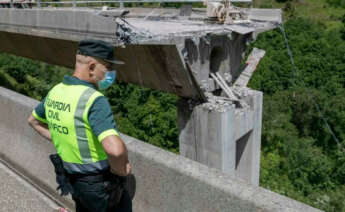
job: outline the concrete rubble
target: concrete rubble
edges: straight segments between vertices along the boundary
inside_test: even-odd
[[[240,8],[233,6],[230,1],[225,1],[223,2],[206,2],[207,8],[207,10],[206,15],[208,20],[212,22],[212,21],[223,24],[247,23],[249,23],[248,14]]]

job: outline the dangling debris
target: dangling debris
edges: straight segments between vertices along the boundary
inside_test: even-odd
[[[265,55],[265,51],[257,48],[254,48],[248,57],[247,61],[246,62],[246,67],[235,81],[234,85],[238,87],[246,87],[251,77],[260,61],[263,57]]]
[[[235,90],[234,88],[236,87],[229,87],[222,76],[218,73],[214,74],[215,73],[210,73],[211,76],[215,81],[222,89],[228,97],[228,100],[235,102],[241,107],[244,108],[248,108],[248,104],[242,99],[240,98],[244,96],[240,91],[244,89],[239,89]]]
[[[229,98],[233,101],[238,101],[238,98],[232,93],[231,89],[227,85],[224,80],[219,73],[213,74],[215,73],[211,73],[210,75],[223,90]]]

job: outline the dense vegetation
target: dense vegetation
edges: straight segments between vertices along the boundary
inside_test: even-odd
[[[303,19],[295,19],[287,22],[285,26],[297,68],[296,72],[290,61],[282,34],[278,29],[260,35],[253,46],[265,49],[266,53],[251,81],[249,86],[264,92],[264,101],[262,143],[261,185],[270,189],[323,209],[330,211],[345,211],[345,151],[344,147],[345,139],[345,42],[342,38],[342,30],[327,30],[325,26]],[[315,106],[313,100],[317,103],[338,140],[342,145],[338,146],[336,140],[332,137]]]
[[[260,63],[250,83],[250,87],[264,92],[262,140],[261,175],[260,184],[264,187],[327,211],[345,211],[345,66],[345,11],[341,0],[332,0],[322,1],[324,10],[322,16],[327,18],[322,22],[317,18],[306,18],[305,14],[301,15],[305,9],[298,6],[303,3],[309,7],[310,1],[279,1],[263,0],[261,6],[265,4],[271,7],[279,5],[285,9],[285,18],[288,19],[284,25],[291,49],[295,59],[296,70],[291,64],[284,39],[279,28],[262,34],[258,38],[251,46],[266,49],[266,55]],[[178,148],[176,119],[177,115],[176,106],[177,97],[172,95],[124,83],[118,83],[105,92],[109,99],[120,131],[155,145],[177,153]],[[70,70],[4,54],[0,54],[0,85],[4,86],[40,100],[44,97],[49,89],[55,84],[61,80],[64,74],[71,74]],[[328,123],[336,138],[332,137],[323,119],[322,115]],[[315,108],[315,102],[319,106],[321,113]],[[314,9],[319,7],[313,4]]]

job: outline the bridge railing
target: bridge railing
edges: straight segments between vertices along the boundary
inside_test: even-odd
[[[48,6],[55,5],[61,5],[72,4],[73,7],[76,7],[81,4],[95,4],[102,3],[100,4],[109,3],[115,3],[120,5],[120,7],[124,7],[124,3],[194,3],[203,2],[206,0],[80,0],[60,1],[47,1],[35,0],[37,1],[31,0],[26,0],[28,1],[24,1],[20,2],[23,3],[27,2],[31,4],[36,4],[39,8],[43,5],[50,5]],[[252,3],[252,0],[230,0],[230,2],[237,3]],[[221,2],[225,0],[209,0],[207,1],[216,2]],[[13,2],[14,4],[14,0],[11,0],[11,7],[14,7]]]

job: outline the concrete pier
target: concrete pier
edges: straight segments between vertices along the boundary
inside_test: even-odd
[[[262,108],[262,93],[257,91],[248,90],[249,93],[247,99],[249,106],[248,108],[236,108],[235,104],[225,101],[221,101],[217,103],[207,103],[196,105],[187,100],[181,100],[178,105],[178,117],[180,149],[180,154],[196,161],[221,170],[226,173],[232,174],[254,185],[259,186],[261,134]]]

